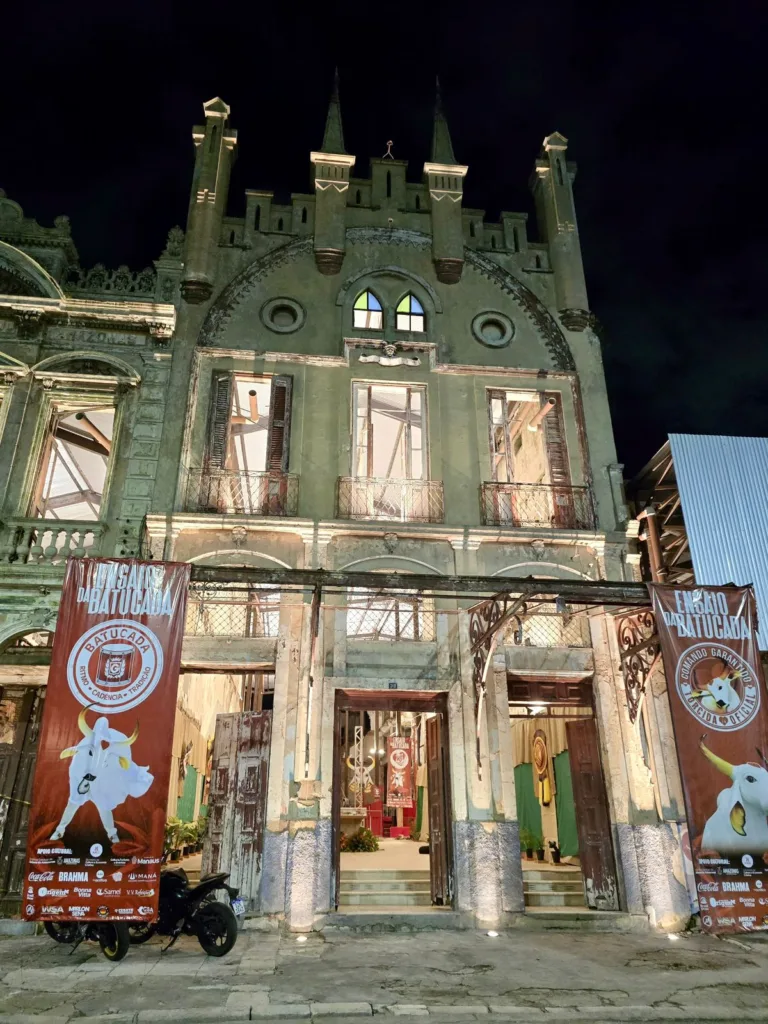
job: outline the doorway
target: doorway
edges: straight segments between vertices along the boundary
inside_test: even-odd
[[[453,894],[446,694],[396,691],[336,691],[335,708],[333,799],[334,885],[336,909],[345,912],[419,912],[450,907]]]
[[[534,913],[585,910],[618,910],[617,883],[607,799],[601,763],[591,685],[586,682],[541,681],[513,678],[509,679],[509,702],[512,745],[526,910]]]

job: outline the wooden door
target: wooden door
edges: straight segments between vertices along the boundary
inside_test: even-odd
[[[239,888],[242,896],[253,910],[259,909],[263,840],[265,822],[271,729],[271,711],[221,714],[217,716],[213,750],[208,811],[209,825],[204,847],[202,865],[203,873],[224,871],[230,873],[230,884]]]
[[[450,826],[448,755],[445,731],[445,720],[441,713],[427,720],[427,750],[430,875],[432,903],[438,905],[450,905],[452,898],[452,874],[451,870],[452,856]]]
[[[5,915],[18,912],[21,903],[27,843],[27,831],[35,762],[44,701],[44,688],[5,687],[0,692],[0,914]]]
[[[602,910],[618,910],[618,891],[611,837],[611,828],[598,744],[597,730],[594,719],[586,719],[567,722],[566,726],[579,844],[579,853],[587,903],[590,908]]]

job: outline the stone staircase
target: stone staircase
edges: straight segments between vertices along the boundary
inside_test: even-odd
[[[339,908],[359,907],[363,908],[382,907],[431,907],[430,874],[428,870],[342,870],[340,878]]]
[[[543,866],[537,869],[524,869],[523,874],[525,904],[527,908],[544,908],[585,907],[582,875],[579,867],[557,866]]]

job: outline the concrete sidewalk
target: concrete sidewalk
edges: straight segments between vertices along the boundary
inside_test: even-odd
[[[271,932],[243,931],[233,952],[223,959],[206,958],[196,941],[186,938],[161,957],[159,939],[132,949],[122,963],[112,967],[93,944],[83,944],[75,953],[45,937],[0,939],[0,1023],[87,1024],[160,1024],[164,1021],[200,1022],[281,1018],[286,1021],[316,1018],[359,1021],[361,1016],[432,1016],[444,1022],[473,1019],[519,1021],[768,1021],[768,944],[755,940],[719,940],[702,936],[679,938],[634,934],[598,935],[558,932],[510,932],[495,938],[476,932],[429,932],[417,934],[367,935],[329,932],[309,935],[305,942]]]

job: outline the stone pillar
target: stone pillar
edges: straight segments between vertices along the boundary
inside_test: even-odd
[[[595,666],[594,683],[597,722],[616,856],[622,909],[647,916],[651,926],[666,931],[675,931],[684,927],[690,916],[689,902],[684,879],[677,821],[660,819],[650,771],[644,760],[639,732],[640,720],[630,723],[613,616],[600,612],[590,617]]]

